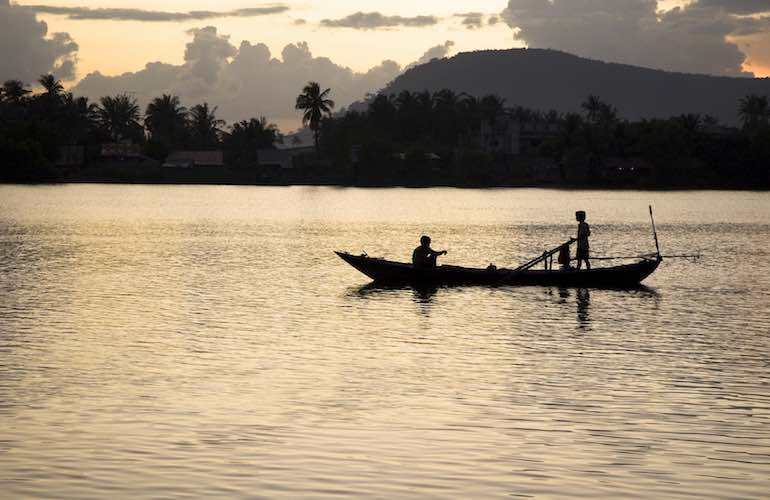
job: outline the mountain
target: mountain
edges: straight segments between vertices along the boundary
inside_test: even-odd
[[[539,49],[512,49],[507,50],[490,50],[461,53],[451,58],[435,59],[428,63],[412,68],[394,80],[383,90],[386,94],[397,93],[403,90],[418,91],[426,90],[434,91],[446,88],[476,96],[496,94],[506,99],[506,106],[518,105],[543,111],[554,109],[560,112],[580,111],[580,105],[591,94],[618,108],[620,116],[632,120],[643,118],[664,118],[687,113],[710,114],[725,124],[734,125],[738,123],[738,100],[750,94],[770,95],[770,79],[723,77],[678,73],[586,59],[559,51]]]

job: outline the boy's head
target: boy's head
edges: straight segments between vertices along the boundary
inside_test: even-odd
[[[431,242],[431,238],[427,236],[423,236],[420,238],[420,242],[423,247],[427,247],[429,246]]]
[[[575,216],[577,221],[581,222],[585,221],[586,217],[586,215],[585,211],[581,211],[576,211]]]

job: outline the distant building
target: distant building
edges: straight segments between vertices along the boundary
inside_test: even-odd
[[[741,131],[738,128],[721,125],[717,123],[706,123],[700,126],[701,132],[707,135],[718,137],[735,137],[739,136]]]
[[[636,184],[641,183],[650,179],[654,173],[654,166],[646,160],[641,158],[622,158],[612,157],[604,160],[600,168],[599,174],[602,180],[614,184]]]
[[[205,167],[224,167],[223,151],[173,151],[168,156],[162,166],[169,168],[182,168]]]
[[[293,158],[291,149],[259,149],[257,152],[257,164],[260,169],[278,169],[283,170],[293,168]]]
[[[482,119],[478,139],[482,151],[490,154],[512,156],[527,155],[536,153],[539,146],[546,140],[557,137],[560,131],[560,124],[541,121],[522,122],[507,113],[500,113],[493,121]]]
[[[277,166],[283,169],[290,169],[295,168],[297,159],[306,155],[312,155],[316,152],[314,146],[301,146],[301,147],[278,149],[261,149],[257,150],[257,164],[260,166]]]
[[[549,158],[537,158],[530,162],[528,166],[530,179],[536,183],[560,183],[564,180],[563,169],[562,165]]]
[[[142,157],[141,152],[141,148],[139,144],[135,144],[128,142],[124,143],[105,143],[101,145],[100,152],[100,156],[104,158],[117,159],[133,159]]]
[[[507,114],[500,113],[496,118],[493,123],[486,119],[482,119],[480,128],[479,137],[481,149],[487,153],[508,155],[515,156],[520,154],[520,135],[521,127],[520,122]]]
[[[83,165],[85,161],[85,147],[81,145],[65,145],[59,149],[56,161],[56,166],[61,167],[74,167]]]
[[[561,130],[559,123],[540,121],[531,121],[523,124],[520,131],[520,154],[528,155],[537,153],[541,144],[550,139],[558,137]]]

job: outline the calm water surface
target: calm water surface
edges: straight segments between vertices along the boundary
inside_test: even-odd
[[[770,485],[770,194],[713,192],[662,193],[530,190],[368,190],[301,187],[295,188],[71,185],[34,187],[0,186],[0,498],[54,498],[463,497],[617,497],[768,498]],[[654,250],[646,204],[654,203],[664,253],[704,252],[700,263],[666,260],[642,289],[633,291],[526,288],[377,289],[331,252],[340,249],[407,260],[421,233],[431,234],[435,248],[450,250],[444,263],[513,266],[567,239],[574,231],[573,211],[587,209],[594,255],[640,254]]]

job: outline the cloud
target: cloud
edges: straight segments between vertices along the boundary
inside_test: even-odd
[[[480,12],[468,12],[466,13],[460,13],[454,14],[454,18],[455,17],[462,19],[461,23],[468,29],[472,29],[481,28],[483,25],[483,20],[484,14]]]
[[[176,22],[227,17],[252,17],[268,15],[286,12],[290,8],[284,5],[277,4],[255,7],[238,9],[229,11],[200,11],[178,12],[157,11],[129,8],[104,8],[72,7],[41,5],[25,5],[24,8],[40,13],[66,16],[68,19],[79,20],[111,20],[157,22]]]
[[[294,107],[297,94],[308,81],[317,81],[324,87],[332,88],[332,96],[339,108],[382,88],[403,71],[397,62],[387,60],[365,72],[354,72],[349,68],[336,64],[328,58],[314,56],[306,42],[285,45],[279,58],[274,57],[266,44],[243,41],[237,47],[225,36],[218,33],[216,27],[208,26],[187,31],[192,37],[185,50],[184,61],[180,66],[156,62],[149,63],[141,70],[108,77],[96,71],[82,79],[72,90],[76,95],[85,95],[93,99],[122,92],[132,92],[143,106],[153,98],[165,93],[177,94],[187,107],[205,101],[219,107],[218,115],[229,122],[263,115],[276,122],[296,121],[299,117]],[[454,43],[449,41],[428,50],[418,62],[426,62],[435,57],[443,57]]]
[[[729,13],[743,15],[747,15],[770,12],[770,3],[766,0],[699,0],[698,4],[703,7],[718,7]]]
[[[768,1],[738,0],[697,0],[682,8],[674,8],[659,14],[656,0],[510,0],[501,17],[515,30],[515,37],[534,47],[558,49],[597,59],[676,71],[731,76],[746,75],[742,68],[747,56],[727,38],[744,30],[767,32],[767,23],[760,19],[741,17],[734,14],[755,13],[768,8]]]
[[[75,75],[76,57],[78,46],[68,33],[53,33],[49,37],[47,23],[37,20],[34,13],[16,4],[11,5],[8,0],[0,0],[0,81],[11,79],[19,79],[25,82],[36,81],[40,74],[51,72],[58,78],[65,80],[73,79]]]
[[[419,65],[427,63],[434,59],[439,59],[447,56],[454,45],[453,41],[449,40],[444,43],[430,48],[416,61],[407,66],[407,69]]]
[[[439,19],[434,16],[416,16],[412,17],[392,16],[386,16],[378,12],[358,12],[339,19],[323,19],[320,24],[325,27],[341,27],[365,30],[400,26],[411,27],[422,27],[431,26],[437,24]]]

